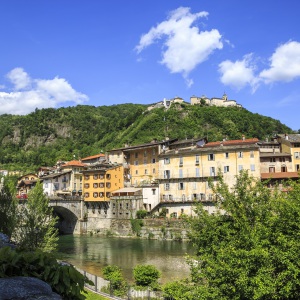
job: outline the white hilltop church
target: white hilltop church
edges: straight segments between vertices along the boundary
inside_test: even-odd
[[[232,106],[241,107],[243,106],[239,104],[234,100],[228,100],[228,96],[224,93],[222,97],[223,98],[212,97],[214,98],[209,98],[205,96],[204,95],[200,97],[196,96],[191,96],[190,99],[190,103],[186,102],[180,97],[176,96],[175,98],[168,100],[165,98],[161,101],[153,104],[151,105],[146,109],[151,110],[155,108],[165,107],[165,109],[166,109],[170,108],[172,104],[177,103],[183,103],[193,105],[197,105],[218,106],[222,107],[221,106],[225,107]]]

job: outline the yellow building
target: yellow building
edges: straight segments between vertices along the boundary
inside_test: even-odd
[[[178,203],[178,205],[172,207],[178,209],[172,213],[181,214],[190,214],[190,207],[183,208],[180,204],[197,200],[207,203],[207,210],[213,212],[213,205],[208,204],[214,199],[213,193],[209,186],[209,179],[216,182],[219,171],[223,174],[224,181],[230,186],[234,185],[236,177],[241,170],[249,170],[250,174],[258,178],[260,177],[259,154],[258,139],[243,139],[239,140],[233,140],[218,142],[213,142],[202,145],[195,144],[188,147],[170,149],[166,151],[159,156],[159,167],[160,171],[159,178],[159,186],[161,198],[161,202]]]
[[[293,169],[292,171],[296,172],[300,171],[300,134],[279,134],[277,137],[279,142],[281,145],[281,152],[287,153],[291,154]]]
[[[109,161],[113,163],[119,163],[124,165],[125,171],[124,177],[126,182],[127,179],[129,183],[124,186],[139,186],[145,184],[149,184],[154,182],[157,180],[159,172],[158,167],[159,169],[158,157],[170,144],[173,140],[165,139],[167,140],[161,141],[153,140],[152,142],[138,145],[134,146],[127,146],[123,148],[114,149],[109,152]]]
[[[82,171],[84,182],[83,189],[84,201],[109,201],[112,193],[114,191],[124,187],[124,170],[123,165],[119,164],[114,165],[105,163],[101,164],[95,165],[88,167],[90,168]]]
[[[73,196],[74,195],[80,196],[82,195],[83,185],[83,179],[82,172],[84,169],[86,165],[84,164],[80,161],[76,160],[71,160],[73,161],[68,162],[60,166],[62,172],[69,171],[71,171],[70,178],[65,180],[70,180],[68,184],[69,189]],[[64,181],[65,184],[68,181]]]

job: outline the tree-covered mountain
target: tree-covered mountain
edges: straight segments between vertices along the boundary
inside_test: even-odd
[[[254,137],[261,139],[271,136],[275,133],[289,133],[293,131],[277,120],[257,114],[254,114],[244,108],[206,106],[181,104],[177,103],[167,110],[163,108],[156,108],[148,111],[146,105],[132,104],[125,104],[109,106],[91,106],[79,105],[75,107],[39,109],[25,116],[7,115],[0,115],[0,168],[28,170],[33,170],[39,166],[53,165],[57,160],[70,160],[75,156],[76,158],[89,156],[128,144],[132,145],[151,141],[155,138],[159,140],[165,139],[165,137],[182,139],[187,138],[207,137],[209,141],[222,140],[225,136],[229,139],[238,139],[244,134],[247,138]]]

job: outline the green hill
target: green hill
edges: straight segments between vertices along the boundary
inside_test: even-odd
[[[39,166],[53,165],[57,160],[70,160],[74,157],[84,157],[114,148],[121,147],[126,143],[132,145],[151,141],[155,138],[161,140],[167,137],[180,139],[198,137],[207,137],[209,141],[222,140],[225,136],[229,139],[238,139],[244,134],[246,138],[255,137],[262,139],[269,137],[276,133],[289,133],[293,131],[278,120],[252,113],[242,108],[226,107],[193,106],[185,104],[173,104],[170,109],[156,108],[150,111],[146,110],[148,106],[136,104],[122,104],[110,106],[80,106],[55,109],[37,109],[32,113],[24,116],[6,115],[0,115],[0,168],[8,169],[34,170]]]

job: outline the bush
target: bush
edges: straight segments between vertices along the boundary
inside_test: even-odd
[[[159,279],[161,274],[160,273],[155,266],[151,265],[137,265],[133,270],[133,274],[136,285],[141,286],[149,286],[157,290],[158,284],[157,280]]]
[[[36,277],[48,283],[57,294],[61,295],[65,299],[80,300],[85,298],[81,293],[84,289],[84,284],[87,283],[91,285],[94,284],[74,268],[74,266],[59,263],[53,255],[39,251],[33,252],[19,252],[12,250],[8,247],[0,248],[0,278],[12,277],[15,276]]]
[[[132,231],[138,236],[140,236],[140,232],[143,225],[144,225],[142,220],[138,219],[131,219],[131,223]]]
[[[125,295],[127,290],[126,283],[121,272],[121,270],[118,266],[110,265],[105,267],[104,267],[102,271],[104,279],[110,281],[110,289],[112,289],[115,296],[121,296]]]
[[[167,210],[164,206],[159,213],[159,216],[162,217],[166,217],[167,211]]]
[[[136,215],[137,219],[143,219],[147,216],[148,212],[145,210],[138,210]]]

